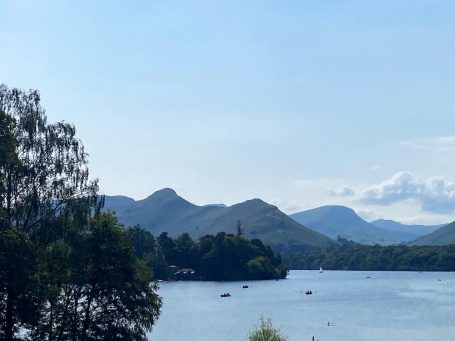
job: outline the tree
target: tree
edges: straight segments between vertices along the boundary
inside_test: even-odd
[[[149,232],[141,228],[140,226],[136,225],[136,226],[127,228],[127,231],[131,239],[133,244],[133,248],[135,256],[141,259],[148,254],[156,254],[156,244],[154,236]]]
[[[80,310],[83,314],[80,340],[96,340],[107,337],[111,340],[134,340],[145,337],[144,330],[150,330],[158,317],[161,305],[161,299],[155,294],[156,285],[150,284],[152,274],[145,266],[134,257],[132,247],[125,232],[114,216],[107,214],[103,214],[91,220],[91,234],[85,240],[87,247],[83,262],[86,266],[80,273],[83,285],[81,293]]]
[[[157,241],[157,243],[161,251],[168,263],[168,264],[172,265],[174,261],[174,247],[175,245],[173,239],[169,237],[167,232],[163,232],[158,236]]]
[[[237,218],[236,227],[236,235],[239,237],[243,236],[242,224],[240,220],[238,219]]]
[[[48,259],[44,262],[48,267],[47,272],[53,275],[49,283],[51,288],[48,292],[49,302],[39,322],[32,331],[32,339],[75,340],[87,341],[98,340],[144,340],[146,331],[150,330],[160,314],[161,300],[156,293],[157,286],[151,283],[152,273],[143,262],[135,258],[129,236],[113,214],[103,213],[90,219],[89,225],[84,229],[74,229],[66,244],[48,246],[48,258],[57,260],[52,262]],[[57,275],[56,270],[61,271]]]
[[[156,285],[150,284],[152,272],[134,256],[131,240],[114,216],[100,213],[104,198],[98,195],[97,180],[89,180],[88,157],[73,125],[63,122],[48,124],[44,109],[40,106],[40,93],[34,90],[24,91],[0,85],[0,307],[0,336],[7,341],[25,339],[29,334],[33,339],[46,340],[134,340],[143,339],[146,331],[150,330],[159,315],[161,300],[156,294]]]
[[[19,89],[10,89],[4,85],[0,85],[0,115],[2,146],[1,153],[7,156],[0,164],[0,193],[2,225],[4,228],[15,227],[30,233],[36,232],[42,223],[47,219],[60,213],[64,210],[71,207],[65,204],[73,199],[85,200],[93,206],[98,200],[97,192],[98,188],[97,181],[89,181],[88,160],[82,142],[76,138],[76,130],[73,125],[63,122],[48,124],[44,109],[40,106],[40,95],[38,91],[32,90],[26,92]]]
[[[2,324],[0,331],[0,339],[5,340],[12,340],[19,328],[28,328],[38,320],[39,314],[39,287],[35,275],[36,252],[27,236],[21,231],[17,229],[3,229],[0,233],[0,320]]]
[[[249,341],[288,341],[287,337],[283,335],[280,331],[274,328],[270,319],[265,319],[261,316],[260,322],[260,326],[254,331],[249,334]]]
[[[0,230],[4,232],[3,237],[15,235],[19,236],[17,231],[23,233],[21,239],[33,244],[33,248],[38,254],[50,241],[64,238],[64,230],[49,229],[56,217],[74,212],[73,208],[78,207],[77,214],[87,217],[99,208],[101,203],[96,194],[98,188],[97,181],[90,181],[88,177],[87,157],[82,144],[75,136],[75,126],[62,122],[48,125],[44,109],[40,106],[40,92],[31,90],[27,92],[17,89],[10,89],[0,84],[0,204]],[[22,320],[22,315],[18,314],[11,321],[11,312],[19,311],[20,307],[16,305],[18,301],[12,298],[17,294],[32,298],[27,293],[14,293],[16,278],[8,272],[2,279],[1,286],[5,288],[6,301],[4,319],[0,320],[7,340],[14,338],[11,331],[16,330],[18,325],[27,322]],[[29,275],[33,271],[37,272],[39,266],[27,270]],[[14,239],[8,238],[5,243],[10,243]],[[38,279],[38,272],[33,277]],[[14,252],[20,252],[20,248]]]
[[[188,233],[183,233],[174,240],[174,261],[176,265],[183,267],[195,267],[195,262],[193,259],[193,247],[196,245]]]
[[[127,231],[131,239],[133,244],[133,248],[135,256],[144,261],[147,265],[153,272],[153,279],[168,279],[168,270],[167,272],[168,265],[165,259],[163,254],[157,245],[154,236],[149,232],[137,225],[136,226],[128,228]]]

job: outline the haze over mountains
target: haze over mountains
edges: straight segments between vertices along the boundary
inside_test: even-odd
[[[296,246],[324,247],[334,243],[338,236],[364,244],[380,244],[385,245],[411,242],[418,238],[415,243],[444,243],[444,239],[455,241],[455,228],[439,229],[442,225],[429,226],[417,225],[406,225],[390,220],[377,220],[370,223],[358,216],[352,209],[342,206],[325,206],[292,214],[288,216],[282,212],[278,208],[259,199],[248,200],[228,207],[222,204],[212,204],[201,206],[196,205],[177,195],[173,189],[165,188],[154,193],[145,199],[137,201],[125,196],[106,196],[104,210],[115,211],[120,221],[127,226],[140,225],[156,235],[162,232],[168,232],[172,237],[187,231],[192,237],[197,238],[207,234],[215,234],[219,232],[235,233],[237,221],[241,221],[244,234],[250,238],[259,238],[278,249]],[[434,234],[430,239],[419,238],[430,233]]]

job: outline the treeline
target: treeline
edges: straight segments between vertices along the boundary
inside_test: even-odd
[[[439,246],[413,246],[397,245],[395,246],[365,245],[358,244],[353,242],[339,239],[340,246],[327,249],[315,249],[295,250],[291,253],[286,254],[284,257],[287,264],[293,269],[318,269],[321,265],[324,269],[339,270],[358,270],[381,271],[455,271],[455,245]]]
[[[98,194],[98,183],[89,179],[88,160],[81,141],[77,139],[74,126],[64,122],[48,124],[44,110],[40,104],[40,94],[36,91],[24,91],[0,85],[0,340],[12,341],[23,340],[85,341],[98,340],[144,340],[160,314],[161,300],[156,293],[157,286],[152,283],[152,271],[134,255],[130,237],[113,215],[99,212],[104,202]]]
[[[207,235],[196,241],[191,238],[189,234],[185,233],[173,239],[166,233],[161,233],[156,239],[152,234],[139,227],[134,227],[127,230],[133,242],[135,255],[144,261],[154,273],[154,278],[165,280],[172,279],[174,266],[180,269],[191,269],[195,271],[194,279],[223,281],[238,280],[257,280],[286,278],[287,269],[283,264],[280,255],[274,252],[270,246],[264,244],[258,239],[249,240],[241,236],[223,233],[219,233],[215,236]]]

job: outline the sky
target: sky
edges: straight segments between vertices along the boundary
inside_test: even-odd
[[[455,20],[455,2],[451,0],[397,0],[371,1],[357,0],[235,1],[45,1],[0,0],[0,82],[12,87],[40,90],[49,121],[66,121],[74,124],[90,156],[90,174],[99,179],[101,192],[109,195],[120,194],[141,199],[164,187],[171,187],[188,200],[198,204],[219,203],[232,204],[258,197],[290,213],[328,204],[352,206],[364,219],[388,218],[407,223],[443,223],[455,220]]]

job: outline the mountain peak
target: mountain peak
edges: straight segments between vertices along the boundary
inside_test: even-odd
[[[154,193],[149,196],[149,198],[162,198],[173,197],[178,196],[176,192],[171,188],[163,188],[163,189],[155,191]]]
[[[277,207],[269,204],[260,199],[253,199],[227,207],[208,206],[198,206],[193,204],[176,194],[174,190],[169,188],[165,188],[154,193],[147,198],[136,202],[122,209],[117,209],[120,221],[127,226],[140,225],[156,235],[165,231],[174,236],[186,232],[190,233],[195,239],[207,234],[215,234],[222,231],[232,234],[239,219],[245,229],[246,237],[263,239],[263,242],[282,247],[286,245],[302,245],[324,247],[334,242],[327,237],[313,231],[299,224],[280,211]]]
[[[352,213],[356,214],[354,210],[351,208],[345,206],[339,205],[326,205],[319,208],[320,209],[329,210],[333,212],[339,212]]]
[[[381,243],[383,244],[395,242],[395,237],[389,232],[367,222],[357,215],[354,210],[348,207],[337,205],[328,205],[297,213],[291,215],[291,217],[306,226],[318,232],[326,235],[332,238],[339,236],[362,243]]]
[[[244,203],[236,204],[239,205],[244,205],[250,207],[275,207],[266,202],[261,199],[257,198],[253,198],[243,202]]]

